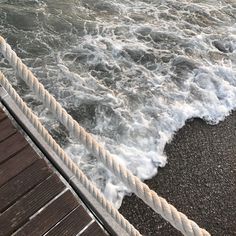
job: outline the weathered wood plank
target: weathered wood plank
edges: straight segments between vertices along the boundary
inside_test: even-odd
[[[92,219],[84,209],[82,206],[79,206],[72,212],[68,215],[58,224],[48,232],[45,236],[59,236],[57,235],[64,236],[76,236]]]
[[[48,145],[39,134],[30,122],[24,115],[16,104],[8,94],[2,100],[4,105],[9,111],[12,115],[28,134],[31,138],[47,157],[65,178],[75,190],[78,195],[83,198],[83,199],[95,213],[104,223],[109,232],[120,235],[124,236],[128,236],[126,232],[117,223],[114,219],[112,219],[91,194],[77,180],[72,173],[63,162],[56,154]],[[1,94],[1,87],[0,92]]]
[[[26,147],[15,155],[15,156],[11,158],[7,161],[0,165],[0,187],[12,178],[14,177],[26,168],[35,162],[38,158],[37,154],[35,153],[31,147],[29,145]]]
[[[11,205],[19,198],[25,194],[52,174],[52,170],[48,168],[44,160],[37,160],[35,163],[27,168],[4,185],[0,188],[0,210],[1,214],[4,211]]]
[[[89,236],[93,235],[100,236],[107,236],[107,235],[101,228],[98,224],[97,222],[93,222],[82,234],[79,235],[82,236]]]
[[[27,141],[24,138],[21,133],[17,132],[15,134],[9,137],[2,142],[0,144],[0,164],[5,161],[13,155],[24,148],[24,147],[28,145]]]
[[[8,235],[12,233],[21,226],[28,221],[30,216],[31,216],[62,191],[65,187],[65,186],[58,177],[54,174],[47,179],[39,185],[34,188],[34,189],[24,196],[2,214],[0,216],[0,236],[4,236]]]
[[[13,232],[15,236],[30,235],[38,236],[40,235],[55,236],[60,235],[64,236],[77,235],[81,230],[86,229],[82,234],[89,235],[105,236],[102,230],[97,223],[91,224],[88,229],[84,228],[93,220],[69,190],[64,193],[59,197],[55,199],[54,198],[63,191],[66,187],[56,174],[52,174],[52,172],[47,165],[44,160],[40,159],[38,155],[27,142],[22,135],[17,130],[0,108],[0,236],[11,235]]]
[[[19,230],[14,236],[24,236],[29,235],[40,236],[47,232],[49,230],[57,223],[79,205],[78,201],[77,200],[69,190],[66,192],[54,201],[49,205],[41,212],[32,219]]]
[[[0,124],[0,142],[1,142],[13,134],[16,133],[16,128],[12,125],[10,120],[9,119],[5,119],[1,121]]]

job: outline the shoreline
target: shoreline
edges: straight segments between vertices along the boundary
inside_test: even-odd
[[[206,229],[214,236],[221,236],[225,235],[230,236],[236,235],[236,110],[231,115],[227,116],[225,120],[216,125],[210,125],[200,119],[195,119],[187,122],[174,136],[170,144],[166,144],[165,151],[168,157],[168,164],[163,168],[159,168],[156,176],[149,180],[145,181],[151,189],[155,190],[158,194],[163,197],[180,211],[187,215],[187,217],[193,220],[201,227]],[[133,195],[130,197],[125,197],[119,210],[143,235],[160,235],[164,236],[175,235],[182,235],[159,215],[149,208],[139,199]]]

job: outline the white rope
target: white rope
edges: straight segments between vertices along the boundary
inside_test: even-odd
[[[201,229],[195,222],[187,218],[187,216],[180,212],[172,205],[167,202],[164,198],[160,197],[138,178],[131,173],[128,169],[116,161],[115,157],[106,150],[88,133],[69,115],[55,99],[53,96],[48,93],[43,86],[26,66],[22,62],[11,48],[0,35],[0,49],[5,57],[21,77],[41,100],[43,101],[45,105],[60,121],[68,130],[84,144],[86,148],[96,156],[99,160],[103,162],[105,166],[117,176],[140,198],[155,211],[174,226],[177,229],[185,235],[201,236],[210,235],[205,229]]]
[[[67,155],[64,151],[56,142],[41,123],[36,115],[32,111],[24,102],[19,96],[15,90],[10,84],[3,74],[0,71],[0,83],[2,86],[16,103],[21,110],[32,123],[32,124],[43,138],[49,145],[53,150],[61,159],[76,177],[85,188],[90,192],[115,220],[129,235],[140,236],[142,235],[122,216],[119,212],[105,197],[95,185],[91,182],[74,162]]]

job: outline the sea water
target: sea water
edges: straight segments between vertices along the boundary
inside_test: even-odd
[[[156,175],[159,167],[164,167],[168,160],[164,152],[165,145],[189,118],[199,117],[211,124],[215,124],[224,119],[236,106],[236,0],[119,0],[113,1],[107,0],[0,0],[0,33],[8,42],[49,91],[73,117],[125,166],[143,181]],[[66,131],[18,78],[4,59],[0,58],[1,69],[7,76],[55,138],[63,147],[71,158],[76,162],[89,178],[93,180],[106,196],[118,208],[125,194],[129,194],[130,190],[88,152],[83,145]]]

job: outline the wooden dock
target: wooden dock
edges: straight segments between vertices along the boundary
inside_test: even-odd
[[[27,235],[40,236],[38,235],[53,236],[63,235],[67,236],[74,235],[88,236],[92,235],[99,236],[109,235],[100,225],[81,201],[72,189],[54,168],[50,167],[47,161],[39,155],[36,152],[23,136],[4,112],[0,108],[0,236],[13,235],[20,236]]]

